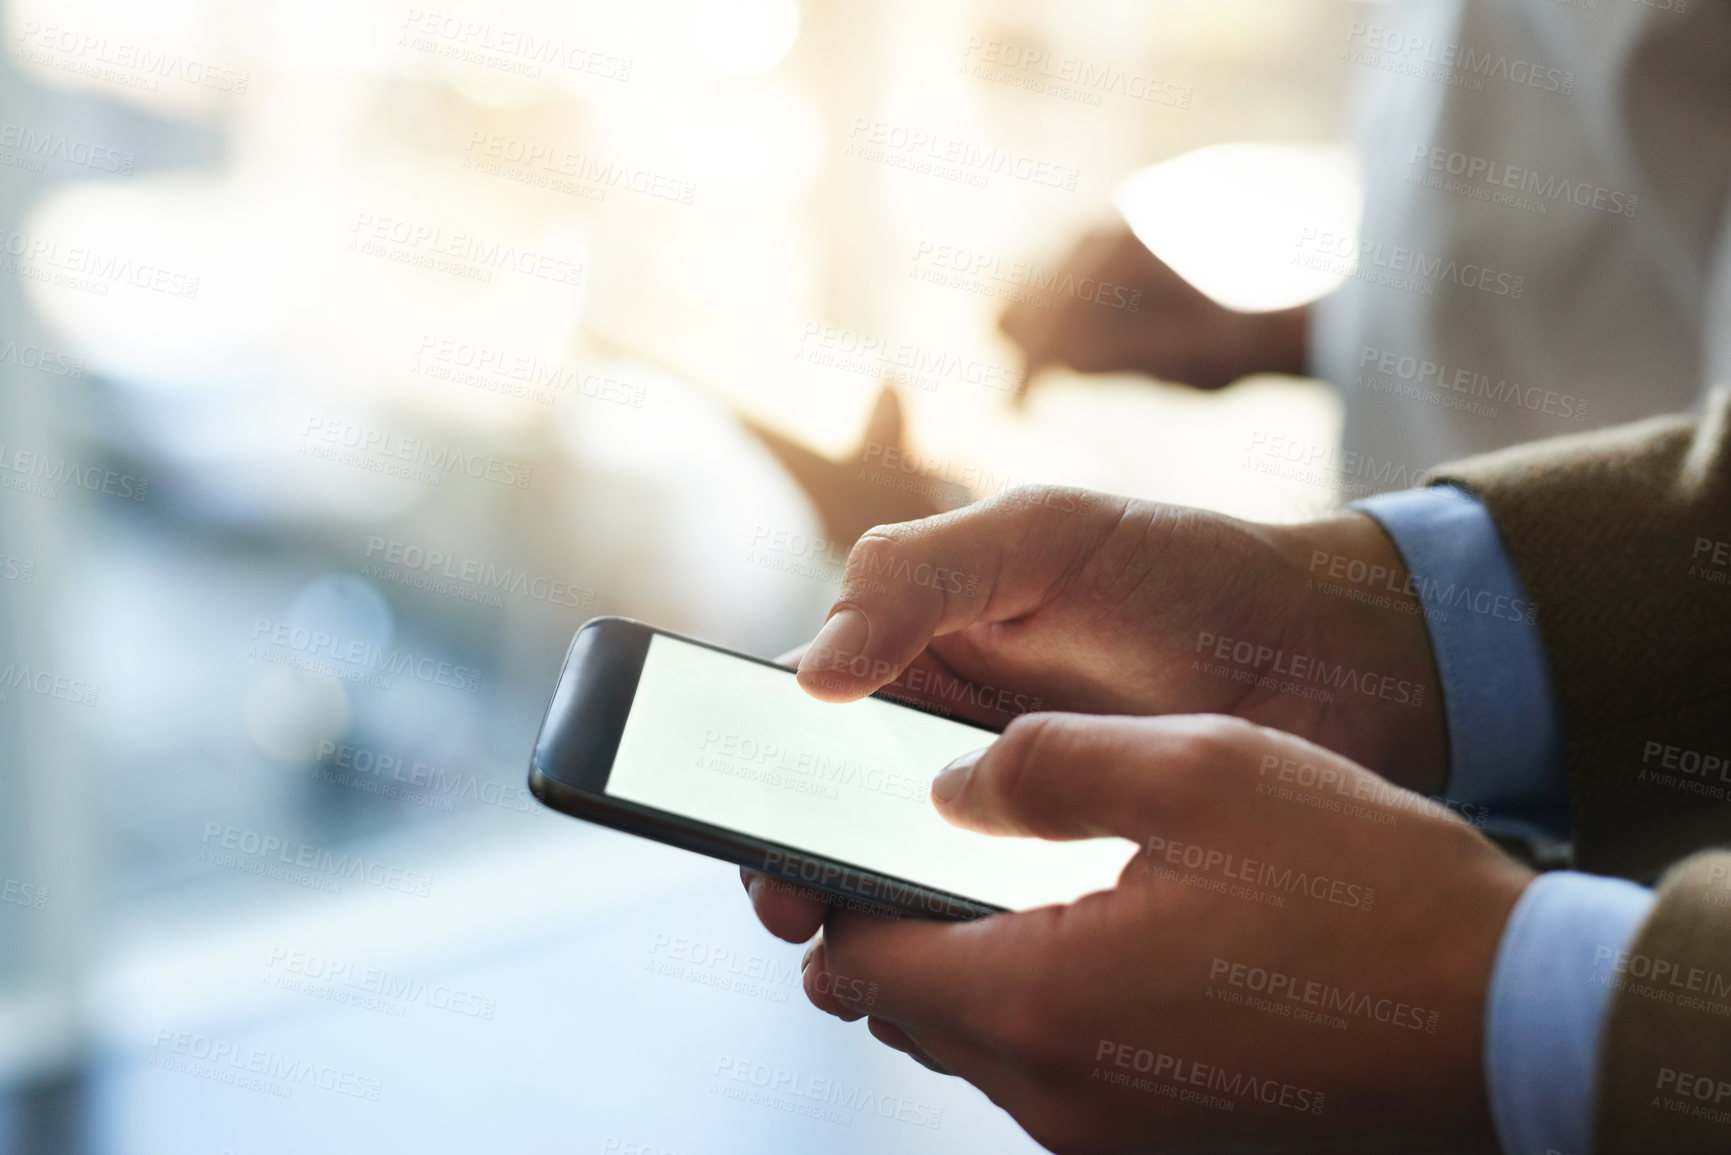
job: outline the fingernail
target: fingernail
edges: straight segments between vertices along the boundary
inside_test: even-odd
[[[984,747],[958,757],[945,767],[931,782],[931,794],[934,800],[941,803],[949,801],[962,789],[985,749]]]
[[[843,669],[863,654],[869,631],[869,621],[861,611],[852,607],[844,607],[833,613],[804,652],[798,667],[800,671],[825,671]]]
[[[808,946],[802,958],[800,969],[802,976],[806,971],[810,965],[819,945],[816,941]]]

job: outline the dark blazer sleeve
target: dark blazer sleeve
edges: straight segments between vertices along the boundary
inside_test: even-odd
[[[1597,1127],[1599,1155],[1627,1152],[1731,1152],[1731,852],[1731,796],[1731,390],[1710,392],[1701,417],[1674,416],[1507,450],[1441,468],[1432,479],[1473,490],[1488,508],[1534,601],[1563,725],[1577,868],[1660,885],[1656,905],[1625,959],[1606,959],[1605,978],[1615,988],[1601,1056]]]

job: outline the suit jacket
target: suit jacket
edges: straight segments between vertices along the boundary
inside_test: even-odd
[[[1656,906],[1623,958],[1607,952],[1600,976],[1614,991],[1602,1046],[1595,1126],[1598,1154],[1731,1152],[1731,389],[1710,392],[1701,418],[1667,417],[1484,455],[1440,470],[1436,480],[1461,485],[1478,495],[1491,513],[1534,601],[1562,720],[1570,779],[1576,868],[1658,885]]]

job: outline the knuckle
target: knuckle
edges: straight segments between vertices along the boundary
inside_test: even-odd
[[[1051,746],[1057,722],[1052,716],[1043,714],[1023,714],[1011,720],[999,741],[993,784],[1002,804],[1013,814],[1032,814],[1030,804],[1036,802],[1041,786],[1040,767]]]
[[[1255,772],[1261,727],[1234,717],[1207,715],[1183,719],[1180,728],[1162,743],[1162,769],[1174,800],[1200,817],[1203,813],[1216,814],[1221,804],[1223,781],[1240,779]]]
[[[1046,511],[1073,512],[1077,510],[1084,491],[1068,487],[1034,483],[1021,483],[1001,490],[984,504],[994,513],[1016,519],[1037,517]]]
[[[892,580],[916,573],[924,574],[929,566],[923,565],[942,552],[942,542],[934,537],[932,528],[918,521],[875,526],[862,535],[849,550],[841,594],[844,601],[886,594],[905,587],[922,588],[922,582]]]
[[[869,553],[882,550],[903,548],[922,537],[924,530],[920,521],[875,524],[865,531],[856,542],[850,555],[861,552]]]
[[[1176,767],[1179,771],[1200,774],[1214,774],[1243,762],[1254,748],[1260,734],[1260,727],[1239,718],[1222,715],[1204,715],[1188,720],[1184,732],[1176,736],[1174,748]]]
[[[1053,491],[1055,487],[1032,483],[1019,483],[1000,491],[994,500],[1004,505],[1013,506],[1035,504],[1046,494]]]
[[[846,569],[850,577],[862,571],[869,572],[871,561],[888,550],[893,550],[897,544],[896,525],[880,525],[869,529],[854,542],[848,554]]]
[[[1023,747],[1039,742],[1052,723],[1052,716],[1044,713],[1024,713],[1012,718],[1003,730],[998,743],[1008,751],[1013,750],[1019,753]]]

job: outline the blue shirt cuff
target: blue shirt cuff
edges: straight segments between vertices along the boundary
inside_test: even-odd
[[[1351,504],[1376,519],[1390,536],[1410,573],[1404,590],[1418,596],[1428,627],[1440,679],[1450,750],[1450,768],[1446,794],[1478,825],[1504,833],[1564,838],[1569,833],[1568,782],[1561,751],[1561,728],[1534,606],[1486,508],[1459,487],[1437,486],[1377,495]]]
[[[1485,1033],[1486,1082],[1494,1123],[1504,1155],[1586,1154],[1592,1150],[1592,1121],[1600,1045],[1610,996],[1620,985],[1629,946],[1655,900],[1649,890],[1627,881],[1567,871],[1542,874],[1521,895],[1500,941],[1487,1002]]]

